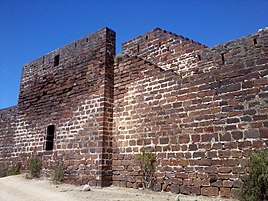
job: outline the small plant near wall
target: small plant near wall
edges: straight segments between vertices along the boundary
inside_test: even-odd
[[[264,149],[256,152],[251,155],[249,161],[247,165],[249,170],[249,174],[247,178],[243,180],[242,179],[242,184],[239,197],[241,201],[264,201],[268,200],[268,149]]]
[[[20,162],[10,167],[7,172],[7,176],[14,175],[16,175],[21,174],[22,162],[21,164]]]
[[[63,182],[64,178],[64,175],[66,171],[66,167],[63,165],[59,165],[59,166],[55,168],[53,172],[52,179],[53,184],[58,184],[62,182]]]
[[[155,165],[156,159],[155,154],[151,151],[146,151],[144,147],[142,147],[140,151],[140,153],[137,157],[141,171],[143,175],[143,179],[142,177],[143,183],[143,188],[148,189],[152,189],[155,181],[154,173],[155,171]]]
[[[0,165],[0,177],[3,177],[8,176],[21,174],[22,163],[19,162],[19,163],[13,165],[8,168],[6,166],[2,165]]]
[[[7,172],[8,170],[4,165],[0,164],[0,178],[3,177],[7,176]]]
[[[35,178],[39,178],[41,173],[42,166],[42,162],[41,159],[40,159],[36,157],[33,157],[29,159],[29,165],[28,163],[30,173],[30,177]]]

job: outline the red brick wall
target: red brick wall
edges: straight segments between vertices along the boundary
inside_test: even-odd
[[[116,57],[114,65],[115,45],[115,33],[108,28],[104,28],[27,64],[23,68],[18,106],[0,110],[0,162],[8,165],[22,160],[24,169],[30,156],[36,155],[42,158],[44,164],[43,169],[44,174],[50,173],[53,168],[62,163],[67,166],[66,182],[80,184],[88,182],[92,185],[107,186],[112,184],[120,186],[139,188],[142,182],[140,169],[135,157],[143,146],[157,154],[155,190],[162,190],[177,193],[228,197],[236,195],[240,182],[239,177],[246,174],[243,165],[254,150],[267,148],[268,142],[268,50],[268,34],[267,30],[214,47],[208,48],[199,43],[158,28],[131,40],[123,44],[123,54]],[[45,151],[46,128],[50,125],[55,125],[54,150]],[[59,64],[55,66],[54,59],[59,54]]]
[[[68,182],[79,184],[90,181],[92,185],[99,185],[103,186],[111,184],[111,151],[106,143],[110,143],[111,139],[111,114],[113,71],[113,58],[115,54],[115,33],[109,29],[105,28],[98,31],[50,53],[25,65],[24,64],[19,97],[18,108],[17,123],[15,131],[15,149],[13,155],[24,161],[24,165],[27,166],[27,159],[32,155],[38,155],[42,157],[44,172],[49,171],[61,163],[67,166],[68,172]],[[54,149],[51,151],[45,151],[46,128],[50,125],[55,125],[55,132]],[[59,65],[55,66],[54,59],[59,54]],[[105,157],[109,154],[109,158]]]
[[[152,31],[126,42],[122,46],[122,53],[131,56],[136,55],[142,58],[155,64],[165,70],[171,69],[181,76],[187,75],[189,70],[190,70],[194,67],[198,60],[197,55],[193,54],[195,50],[196,51],[204,48],[205,46],[199,43],[189,39],[161,29],[157,28]]]
[[[6,167],[11,165],[13,160],[9,160],[14,156],[14,135],[16,127],[17,115],[17,106],[7,108],[3,109],[0,110],[0,165],[2,165]]]
[[[257,149],[266,148],[268,144],[268,119],[267,114],[268,92],[268,54],[267,50],[268,32],[264,31],[253,35],[210,48],[205,48],[201,45],[191,41],[190,46],[183,44],[189,40],[177,44],[178,36],[157,29],[122,45],[125,56],[121,56],[115,66],[114,133],[113,179],[115,185],[131,187],[140,187],[141,179],[139,169],[134,155],[139,153],[140,148],[144,145],[155,152],[157,157],[156,172],[157,181],[156,190],[165,190],[184,194],[211,195],[227,197],[235,196],[240,183],[239,176],[245,174],[245,170],[242,165],[247,159],[250,153]],[[165,57],[161,56],[160,51],[161,47],[151,47],[156,39],[150,36],[160,36],[162,43],[169,47]],[[168,67],[161,64],[172,61]],[[182,50],[181,54],[176,54]]]

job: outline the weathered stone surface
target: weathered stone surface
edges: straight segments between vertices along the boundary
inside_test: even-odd
[[[142,187],[142,175],[136,156],[143,146],[146,151],[153,151],[156,157],[155,170],[156,190],[171,191],[177,193],[227,197],[235,196],[240,185],[239,175],[246,172],[241,166],[255,149],[268,148],[268,110],[267,93],[268,89],[267,68],[268,63],[267,54],[268,31],[265,30],[252,35],[209,48],[197,42],[158,28],[124,43],[122,54],[115,57],[115,33],[108,28],[104,28],[27,64],[23,68],[18,105],[14,107],[0,110],[0,164],[12,165],[20,160],[27,169],[27,158],[37,154],[44,162],[43,174],[48,174],[56,166],[62,163],[68,167],[66,181],[70,183],[106,186],[113,184],[117,186],[136,188]],[[47,131],[51,125],[55,126],[53,150],[46,150]]]
[[[171,185],[170,188],[170,192],[178,194],[179,192],[180,194],[180,186],[178,185]]]
[[[220,187],[220,196],[223,197],[230,197],[231,195],[231,189],[230,188],[226,188],[222,187],[221,189]]]
[[[201,195],[208,196],[218,196],[219,194],[219,188],[217,187],[205,187],[201,188]]]
[[[62,163],[67,166],[69,172],[67,182],[81,184],[89,181],[96,185],[110,185],[112,173],[111,164],[111,154],[112,108],[113,58],[115,54],[115,33],[107,27],[78,40],[68,45],[53,51],[23,66],[23,69],[17,111],[15,118],[12,124],[14,128],[9,130],[16,139],[12,148],[10,157],[4,159],[23,161],[25,167],[27,164],[26,158],[32,155],[38,155],[42,158],[44,171],[52,168]],[[51,125],[55,125],[54,138],[50,151],[46,150],[47,129]],[[2,132],[2,124],[1,127],[1,136],[6,134]],[[5,120],[1,116],[1,122]]]
[[[126,150],[130,145],[134,155],[140,148],[132,144],[131,140],[144,141],[139,145],[145,145],[148,149],[156,151],[156,156],[160,159],[157,163],[157,172],[175,172],[175,180],[182,180],[181,191],[191,194],[191,185],[201,187],[201,193],[212,195],[218,195],[222,186],[222,195],[227,197],[233,195],[228,191],[234,187],[232,181],[238,179],[240,171],[236,168],[248,155],[247,149],[264,148],[267,125],[267,116],[265,112],[267,104],[261,94],[260,89],[268,84],[262,80],[260,75],[265,74],[267,62],[267,58],[261,61],[266,63],[256,66],[257,59],[254,55],[261,54],[264,59],[266,56],[261,53],[264,47],[263,42],[267,40],[267,32],[256,34],[218,46],[207,48],[192,41],[188,41],[182,37],[160,29],[156,29],[123,44],[123,54],[129,56],[122,57],[115,65],[114,128],[115,148],[122,154],[129,154]],[[202,179],[201,185],[188,180],[197,178]],[[210,178],[214,178],[218,174],[217,182],[210,184]],[[184,167],[191,169],[198,174],[188,173]],[[253,38],[257,38],[259,47],[254,46]],[[128,130],[121,130],[120,127],[128,127]],[[223,51],[224,65],[221,55]],[[212,190],[211,194],[206,190]],[[213,169],[209,166],[218,167]],[[239,163],[238,159],[242,159]]]

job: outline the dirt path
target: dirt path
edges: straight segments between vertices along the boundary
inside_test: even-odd
[[[21,175],[18,176],[12,176],[8,177],[0,178],[0,201],[85,201],[83,200],[92,201],[157,201],[175,201],[176,195],[169,193],[160,192],[160,193],[153,192],[134,189],[130,189],[114,187],[110,187],[101,189],[92,188],[92,190],[88,192],[81,191],[82,187],[73,186],[68,184],[56,185],[51,184],[49,180],[27,180]],[[232,201],[234,200],[219,198],[211,198],[199,196],[188,196],[180,195],[180,201]]]
[[[65,201],[75,201],[77,200],[71,198],[66,194],[62,193],[61,194],[59,190],[57,193],[55,186],[51,185],[45,180],[27,180],[25,179],[21,176],[12,176],[8,177],[2,178],[0,180],[0,200],[3,201],[51,201],[55,200],[60,201],[66,200]]]

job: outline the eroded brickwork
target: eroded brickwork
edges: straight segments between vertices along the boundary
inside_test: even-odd
[[[131,187],[135,188],[141,186],[141,179],[138,165],[135,156],[143,146],[155,152],[157,157],[156,172],[156,190],[171,191],[177,193],[229,197],[235,195],[240,184],[239,176],[245,174],[245,170],[242,165],[247,159],[250,153],[257,149],[267,148],[268,142],[268,120],[267,115],[268,107],[268,67],[268,32],[266,31],[210,48],[159,29],[155,30],[123,44],[123,50],[124,56],[120,56],[115,67],[114,139],[115,143],[113,166],[114,174],[113,180],[115,185]]]
[[[0,158],[0,164],[5,165],[3,166],[8,166],[12,164],[12,154],[14,151],[14,134],[16,129],[17,115],[17,108],[15,105],[14,107],[10,107],[5,109],[0,110]]]
[[[62,48],[56,50],[24,66],[22,75],[18,106],[17,124],[14,134],[15,149],[11,156],[25,161],[25,165],[27,164],[25,158],[35,155],[42,157],[43,163],[43,168],[49,170],[62,163],[68,167],[68,182],[80,184],[90,181],[92,185],[99,185],[103,186],[111,184],[111,176],[112,174],[109,160],[111,151],[105,143],[110,143],[111,130],[110,125],[113,119],[109,118],[111,115],[112,90],[110,89],[113,82],[113,68],[112,63],[115,53],[115,33],[109,29],[105,28],[72,43]],[[46,140],[47,130],[49,125],[55,125],[55,132],[53,150],[46,150]]]
[[[62,163],[67,166],[66,182],[80,184],[88,182],[92,185],[105,186],[112,185],[137,188],[142,186],[141,172],[136,157],[143,146],[156,154],[155,190],[162,190],[177,193],[228,197],[235,196],[240,185],[239,177],[246,174],[243,164],[248,158],[249,154],[255,150],[267,148],[268,142],[268,35],[267,29],[243,38],[209,48],[197,42],[158,28],[124,43],[122,55],[115,57],[115,33],[108,28],[104,28],[25,65],[23,69],[18,106],[0,110],[1,121],[0,144],[0,162],[8,165],[21,161],[26,169],[28,159],[36,155],[44,160],[43,173],[48,175],[54,167]],[[47,146],[48,136],[51,131],[54,135],[53,147]]]
[[[205,46],[199,43],[189,39],[161,29],[157,28],[152,31],[142,35],[138,37],[122,44],[122,53],[131,56],[135,56],[135,55],[153,63],[165,70],[171,69],[182,76],[185,76],[192,73],[194,67],[195,67],[198,60],[198,56],[194,52],[198,50],[203,49]]]

